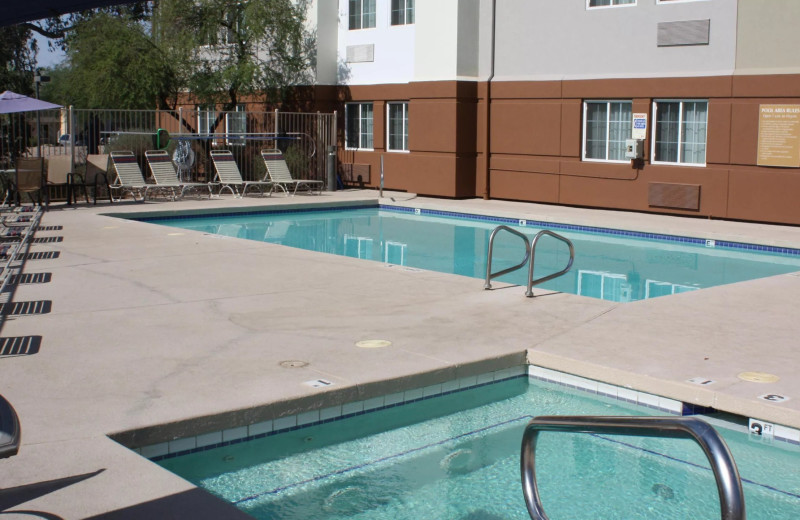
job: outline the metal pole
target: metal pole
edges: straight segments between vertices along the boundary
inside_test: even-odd
[[[328,186],[327,191],[336,191],[336,145],[331,145],[333,146],[328,146],[327,165],[327,184]]]
[[[384,176],[384,157],[385,156],[381,155],[380,162],[380,177],[379,198],[383,198]]]

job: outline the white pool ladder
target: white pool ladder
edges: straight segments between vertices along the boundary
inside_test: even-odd
[[[667,438],[691,438],[699,444],[710,462],[716,481],[720,500],[721,520],[745,520],[745,504],[741,480],[734,459],[725,442],[712,426],[697,417],[580,416],[539,416],[530,421],[523,435],[521,455],[521,468],[523,492],[530,517],[534,520],[549,520],[543,508],[536,484],[535,465],[535,451],[538,434],[542,431],[553,432],[573,432]]]
[[[527,262],[528,269],[526,297],[533,297],[532,286],[539,284],[566,274],[570,269],[574,261],[574,248],[572,242],[568,239],[560,235],[548,230],[541,230],[534,237],[531,242],[526,235],[508,226],[500,225],[493,230],[490,236],[487,257],[486,275],[484,289],[491,290],[491,279],[496,278],[524,267]],[[536,279],[533,278],[535,257],[535,249],[539,239],[545,235],[553,237],[566,243],[569,249],[570,258],[567,266],[562,270],[552,274]],[[518,265],[502,270],[496,273],[491,272],[494,242],[495,236],[501,231],[507,231],[522,238],[526,247],[525,257]]]

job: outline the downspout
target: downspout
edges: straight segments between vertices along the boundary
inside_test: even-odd
[[[495,46],[496,14],[496,4],[497,0],[492,0],[491,30],[490,45],[490,72],[487,81],[485,107],[485,120],[486,132],[483,153],[485,160],[485,181],[483,199],[487,201],[490,197],[490,156],[491,108],[491,86],[495,73]]]

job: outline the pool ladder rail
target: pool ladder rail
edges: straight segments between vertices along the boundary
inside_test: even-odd
[[[490,236],[487,257],[487,262],[486,275],[484,287],[485,290],[490,290],[492,279],[517,270],[528,264],[528,269],[526,297],[534,297],[532,287],[536,285],[564,275],[569,271],[574,261],[574,248],[572,242],[568,239],[560,235],[548,230],[541,230],[534,236],[533,240],[529,240],[527,235],[508,226],[504,225],[500,225],[493,230]],[[539,239],[545,235],[553,237],[567,244],[570,256],[567,266],[562,270],[552,274],[537,279],[533,279],[535,258],[535,250]],[[518,236],[523,239],[526,248],[525,257],[519,264],[497,272],[492,274],[491,270],[494,244],[494,240],[499,231],[506,231]]]
[[[540,416],[531,420],[527,426],[523,435],[521,454],[521,467],[522,483],[526,504],[530,517],[534,520],[548,520],[541,502],[536,482],[535,467],[535,451],[538,434],[543,431],[583,433],[672,438],[691,438],[699,444],[709,461],[716,480],[720,501],[721,520],[745,520],[745,504],[741,480],[733,457],[725,442],[716,430],[706,422],[696,417],[579,416]]]

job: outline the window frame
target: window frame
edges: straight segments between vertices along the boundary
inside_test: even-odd
[[[632,7],[638,5],[638,0],[633,0],[632,2],[621,4],[616,4],[612,3],[611,5],[598,5],[592,6],[591,4],[592,0],[586,0],[586,9],[589,10],[602,9],[613,8]],[[612,0],[612,2],[617,1],[621,1],[619,0]]]
[[[405,153],[409,153],[408,139],[409,103],[408,101],[392,101],[386,103],[386,148],[387,152]],[[391,130],[392,124],[392,120],[390,116],[392,106],[402,106],[403,108],[402,112],[403,134],[403,148],[391,148],[391,139],[392,135]]]
[[[415,24],[415,0],[391,0],[389,12],[389,23],[390,27],[409,25]],[[402,13],[402,20],[396,23],[392,20],[395,12]],[[394,8],[402,1],[403,7],[401,8]],[[409,22],[409,11],[411,20]]]
[[[348,0],[348,30],[355,30],[374,29],[377,25],[377,0]],[[357,16],[358,22],[356,27],[353,23],[354,19],[353,12],[353,8],[356,4],[358,7],[358,14]],[[364,4],[370,1],[373,11],[364,13]],[[369,17],[370,13],[373,16],[367,20],[373,24],[369,26],[365,26],[364,22],[365,16]]]
[[[583,132],[582,141],[581,160],[587,162],[620,163],[629,163],[630,159],[625,159],[623,154],[623,159],[609,159],[610,130],[611,121],[610,117],[611,113],[610,104],[629,104],[631,115],[630,128],[632,131],[632,121],[633,105],[632,100],[622,99],[588,99],[583,101],[583,117],[582,128]],[[605,158],[599,158],[587,157],[587,140],[588,134],[587,129],[588,115],[587,104],[597,104],[605,103],[607,105],[606,118],[606,135],[605,139],[606,145]],[[630,134],[625,139],[631,139]]]
[[[247,112],[244,104],[237,104],[233,111],[225,112],[225,123],[226,145],[242,146],[245,144],[245,140],[244,136],[237,138],[231,138],[229,134],[246,134],[247,130]],[[237,122],[231,120],[231,116],[235,116],[243,125],[243,129],[239,131],[231,128],[231,124]]]
[[[357,150],[370,151],[374,150],[374,102],[370,101],[358,101],[354,102],[349,102],[345,104],[345,150]],[[369,105],[372,110],[372,121],[370,137],[372,147],[364,147],[362,146],[365,133],[362,127],[362,122],[364,119],[362,113],[364,105]],[[350,145],[350,119],[351,107],[358,107],[358,115],[356,119],[358,122],[358,146],[354,147]]]
[[[707,163],[708,147],[708,125],[710,105],[708,99],[653,99],[652,104],[652,113],[651,144],[650,155],[652,164],[681,166],[694,167],[706,167]],[[704,142],[705,147],[704,156],[704,161],[701,163],[682,161],[682,148],[685,142],[683,133],[684,107],[685,103],[706,103],[705,131]],[[659,123],[657,116],[659,103],[680,103],[678,122],[677,161],[664,161],[658,160],[656,153],[657,145],[656,137]]]
[[[197,105],[197,135],[211,135],[216,131],[216,126],[212,127],[209,125],[216,122],[216,107],[212,104],[207,104],[203,105]]]

